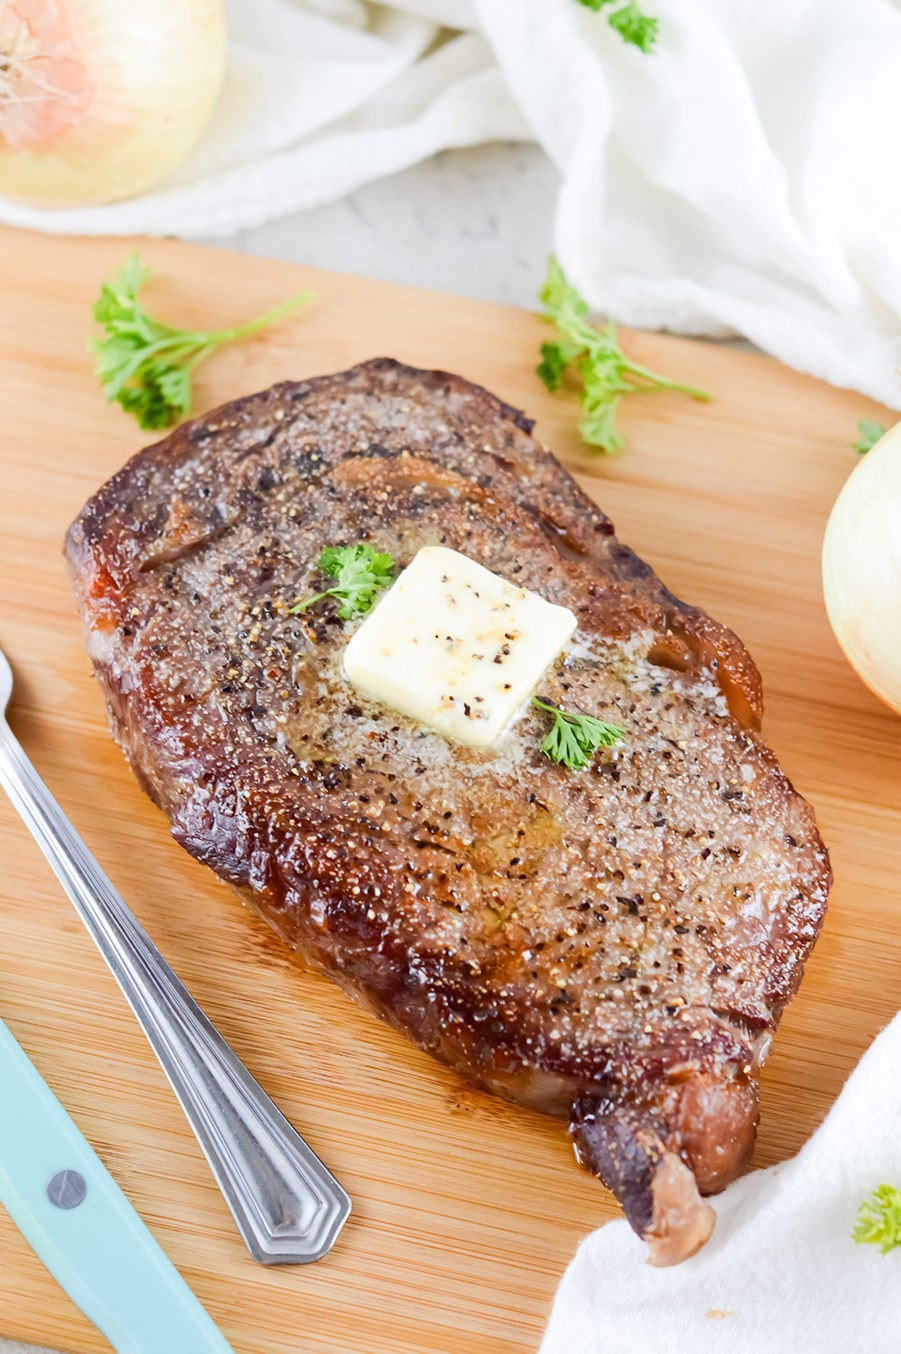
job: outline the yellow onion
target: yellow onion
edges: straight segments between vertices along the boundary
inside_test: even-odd
[[[829,518],[823,545],[823,578],[826,607],[833,630],[848,659],[870,689],[897,712],[901,713],[901,423],[880,439],[855,468],[838,497]]]
[[[49,207],[107,202],[137,194],[165,176],[189,153],[206,127],[222,83],[225,59],[225,31],[221,0],[0,0],[0,194]]]

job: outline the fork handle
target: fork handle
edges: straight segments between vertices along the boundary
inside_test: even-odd
[[[302,1263],[318,1259],[330,1249],[350,1210],[349,1196],[259,1086],[184,987],[81,840],[5,722],[0,722],[0,781],[35,838],[105,960],[151,1044],[199,1142],[251,1255],[261,1263]]]

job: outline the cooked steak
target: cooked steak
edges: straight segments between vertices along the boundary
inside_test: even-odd
[[[300,953],[416,1042],[483,1086],[542,1111],[569,1116],[577,1154],[615,1192],[655,1263],[671,1263],[694,1251],[710,1234],[714,1214],[700,1196],[721,1189],[746,1164],[756,1132],[758,1070],[822,922],[831,870],[811,812],[759,737],[760,677],[737,636],[669,593],[532,433],[529,419],[460,377],[375,360],[338,375],[279,385],[187,424],[135,457],[88,502],[68,533],[67,554],[113,729],[145,789],[170,818],[173,837],[238,891]],[[626,737],[579,772],[553,763],[538,749],[549,716],[529,707],[496,746],[478,749],[453,744],[356,692],[342,675],[342,651],[357,622],[340,621],[333,598],[292,616],[292,603],[329,585],[316,568],[323,545],[367,541],[405,566],[423,545],[446,544],[577,614],[579,630],[538,688],[543,699],[620,724]]]

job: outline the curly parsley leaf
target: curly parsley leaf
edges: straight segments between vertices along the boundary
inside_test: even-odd
[[[551,727],[542,740],[540,746],[541,750],[549,759],[575,770],[580,770],[587,766],[595,752],[602,746],[611,747],[623,739],[624,731],[617,726],[591,716],[563,710],[534,696],[530,704],[550,714],[554,717]]]
[[[857,427],[859,438],[851,444],[853,448],[858,454],[865,454],[885,435],[886,429],[878,422],[867,417],[858,421]]]
[[[901,1190],[887,1184],[881,1184],[860,1204],[857,1222],[851,1234],[853,1240],[858,1243],[878,1245],[881,1255],[886,1255],[895,1248],[901,1246]]]
[[[636,0],[628,0],[625,4],[617,3],[616,7],[608,12],[607,19],[610,26],[625,42],[633,45],[646,54],[651,51],[657,36],[658,22],[656,18],[643,14]],[[616,2],[616,0],[578,0],[583,6],[595,12],[599,12],[605,7]]]
[[[624,396],[642,391],[670,389],[704,402],[711,398],[707,392],[671,380],[629,359],[620,348],[615,325],[611,322],[601,329],[589,322],[587,304],[576,289],[570,285],[558,261],[551,254],[546,278],[540,293],[544,319],[556,326],[557,338],[541,345],[541,362],[535,370],[548,389],[554,391],[560,389],[568,370],[573,369],[581,379],[582,387],[580,397],[584,412],[579,430],[585,443],[609,454],[620,450],[625,443],[615,423],[618,406]]]
[[[548,389],[553,392],[561,387],[567,367],[579,354],[581,350],[577,344],[568,344],[562,341],[542,343],[540,349],[542,361],[535,370]]]
[[[379,591],[390,585],[394,578],[394,563],[390,554],[377,552],[369,544],[360,543],[350,546],[325,547],[321,553],[318,564],[319,571],[336,580],[336,585],[295,604],[290,610],[291,614],[298,614],[325,597],[339,597],[341,604],[337,612],[339,619],[348,620],[370,609]]]
[[[143,429],[160,429],[170,426],[189,413],[191,402],[191,378],[196,367],[218,347],[257,332],[312,298],[310,293],[296,296],[265,314],[241,326],[213,331],[188,331],[169,326],[150,315],[138,299],[138,294],[149,278],[152,270],[142,265],[138,255],[133,253],[113,276],[105,281],[91,313],[106,333],[89,341],[96,358],[96,370],[108,402],[118,402],[125,411],[133,415]]]

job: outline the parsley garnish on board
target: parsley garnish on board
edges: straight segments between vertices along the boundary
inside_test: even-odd
[[[614,29],[626,43],[631,43],[645,53],[650,53],[657,35],[658,20],[642,13],[636,0],[629,0],[624,4],[618,4],[616,8],[608,11],[607,18],[610,27]],[[598,13],[604,7],[616,2],[616,0],[578,0],[583,6]]]
[[[859,439],[852,443],[852,447],[859,454],[866,454],[885,434],[887,429],[875,420],[865,418],[858,421],[857,427]]]
[[[851,1234],[854,1242],[878,1245],[881,1255],[886,1255],[895,1248],[901,1246],[901,1191],[889,1184],[881,1184],[860,1204],[857,1222]]]
[[[697,400],[707,401],[712,397],[706,392],[668,379],[629,359],[621,349],[613,322],[600,330],[587,319],[588,306],[577,290],[569,284],[559,262],[551,255],[540,299],[544,307],[543,318],[555,325],[559,338],[541,345],[542,360],[536,371],[548,389],[554,391],[560,388],[567,370],[574,365],[582,381],[581,402],[585,413],[578,427],[585,442],[607,453],[619,451],[625,442],[615,425],[619,401],[628,394],[665,388],[683,393]]]
[[[534,696],[530,704],[553,715],[553,724],[540,743],[541,750],[549,759],[575,770],[580,770],[587,766],[595,752],[602,746],[609,747],[622,740],[625,732],[617,726],[597,719],[591,716],[563,710]]]
[[[105,336],[92,339],[89,346],[96,355],[96,373],[101,382],[108,402],[116,401],[146,429],[160,429],[172,425],[189,412],[191,401],[191,378],[197,366],[217,348],[267,327],[312,298],[310,293],[295,296],[270,311],[238,327],[205,332],[178,329],[153,318],[138,301],[138,292],[152,274],[135,252],[114,275],[103,283],[92,317],[105,328]]]
[[[378,592],[389,585],[394,580],[394,563],[390,554],[376,552],[369,544],[359,543],[351,546],[325,547],[321,553],[318,564],[319,571],[337,580],[334,586],[297,603],[290,610],[291,614],[299,613],[325,597],[336,597],[342,601],[337,613],[340,619],[347,620],[370,609]]]

